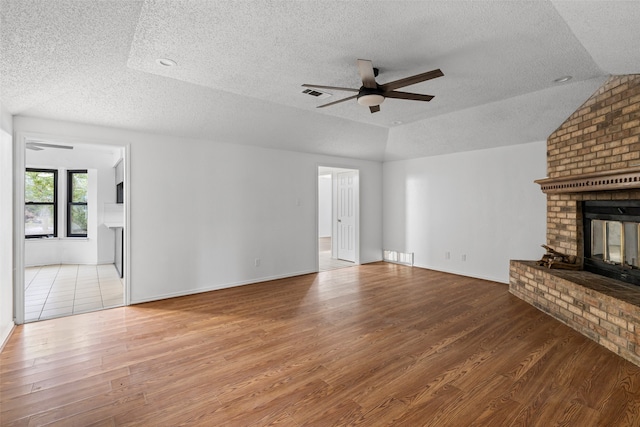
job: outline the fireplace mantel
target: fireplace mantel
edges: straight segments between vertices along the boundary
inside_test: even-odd
[[[640,188],[640,167],[629,168],[612,171],[605,171],[586,174],[561,177],[541,179],[534,181],[540,185],[543,192],[549,194],[570,193],[629,189]]]

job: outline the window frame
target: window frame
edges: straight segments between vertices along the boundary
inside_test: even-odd
[[[73,206],[86,206],[87,216],[88,218],[88,202],[73,202],[73,174],[87,174],[87,186],[88,184],[88,169],[75,169],[71,170],[67,170],[67,195],[66,218],[66,233],[67,237],[86,237],[89,235],[86,233],[72,233],[72,226],[71,228]],[[88,187],[87,192],[88,194]]]
[[[58,169],[34,168],[25,168],[25,172],[40,172],[53,173],[53,177],[54,181],[53,186],[53,202],[30,202],[25,199],[24,204],[25,208],[30,205],[32,206],[53,205],[53,233],[41,234],[33,234],[27,235],[25,229],[23,232],[26,239],[58,237]]]

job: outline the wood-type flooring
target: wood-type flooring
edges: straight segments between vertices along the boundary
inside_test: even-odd
[[[566,426],[640,426],[640,369],[508,293],[507,285],[383,262],[360,266],[21,325],[15,329],[0,355],[0,425],[5,426],[167,426],[190,425],[215,426]]]

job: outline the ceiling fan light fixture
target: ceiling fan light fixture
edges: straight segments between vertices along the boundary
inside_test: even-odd
[[[384,102],[385,97],[379,94],[366,94],[361,96],[357,97],[357,102],[361,105],[369,107],[373,106],[377,106]]]

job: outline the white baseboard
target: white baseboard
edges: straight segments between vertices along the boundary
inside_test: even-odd
[[[317,273],[317,272],[313,270],[303,271],[253,279],[245,281],[214,285],[209,287],[193,289],[182,291],[157,295],[149,298],[141,299],[131,299],[130,304],[138,304],[166,299],[179,297],[213,291],[223,289],[260,283],[274,280]]]
[[[414,267],[417,267],[437,271],[445,273],[474,278],[484,280],[496,282],[504,284],[509,284],[508,279],[507,281],[503,280],[505,279],[488,276],[480,275],[467,272],[463,272],[454,270],[443,269],[439,267],[429,266],[414,264]]]
[[[0,353],[4,348],[4,347],[8,341],[16,326],[14,322],[12,321],[11,323],[7,325],[3,331],[1,331],[0,340]]]

